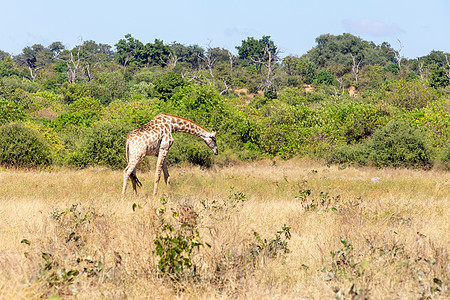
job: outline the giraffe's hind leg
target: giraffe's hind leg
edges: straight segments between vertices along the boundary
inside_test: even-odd
[[[136,175],[136,170],[137,164],[143,159],[142,155],[139,159],[135,160],[130,160],[130,161],[127,167],[125,168],[123,178],[123,187],[122,194],[125,194],[127,186],[128,180],[128,178],[130,178],[132,182],[134,193],[137,194],[137,188],[135,187],[139,186],[139,188],[142,184],[138,179]]]
[[[168,194],[170,194],[170,175],[168,171],[168,169],[167,160],[165,159],[163,164],[163,168],[164,178],[167,188]]]

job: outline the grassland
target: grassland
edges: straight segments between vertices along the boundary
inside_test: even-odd
[[[147,298],[170,299],[176,298],[189,299],[336,299],[416,299],[421,298],[446,299],[450,298],[448,252],[450,239],[449,172],[436,170],[378,169],[329,166],[305,160],[274,161],[270,160],[205,170],[190,166],[172,167],[172,195],[166,196],[164,183],[160,185],[160,192],[167,202],[152,199],[153,172],[137,173],[144,186],[137,197],[129,190],[125,197],[121,197],[122,172],[103,169],[34,171],[0,170],[0,299],[62,298],[67,299],[138,299]],[[158,269],[159,257],[155,251],[155,239],[175,233],[184,233],[184,238],[204,245],[192,248],[191,262],[197,266],[195,276],[189,266],[175,275]],[[164,224],[173,224],[173,233],[163,229]],[[179,223],[190,225],[188,234]]]

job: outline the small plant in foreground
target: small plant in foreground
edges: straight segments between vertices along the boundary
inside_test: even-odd
[[[259,233],[253,230],[253,234],[256,240],[255,243],[250,244],[250,253],[253,260],[255,261],[258,256],[261,255],[264,257],[273,258],[280,254],[286,254],[290,252],[287,246],[288,242],[291,238],[290,227],[285,224],[281,227],[281,230],[277,231],[274,238],[270,239],[262,238]]]
[[[160,273],[166,275],[173,280],[179,280],[185,275],[197,276],[197,267],[193,260],[194,252],[204,245],[200,240],[199,232],[197,228],[197,221],[198,215],[191,206],[185,205],[180,205],[177,209],[172,209],[168,212],[164,206],[167,202],[163,199],[163,205],[159,208],[160,218],[159,231],[156,236],[154,242],[156,249],[152,252],[159,257],[158,268]],[[210,247],[210,245],[205,243],[206,246]]]
[[[321,191],[319,197],[314,197],[312,194],[312,190],[308,188],[301,188],[298,195],[294,198],[300,201],[303,208],[307,211],[317,211],[321,209],[327,210],[331,209],[334,213],[338,211],[336,207],[332,206],[338,203],[340,196],[338,195],[334,197],[330,197],[328,192]],[[308,183],[305,180],[304,184]]]
[[[64,210],[56,209],[49,213],[50,219],[55,222],[55,237],[50,239],[48,249],[42,250],[38,250],[38,255],[43,262],[38,263],[38,272],[36,281],[45,283],[43,286],[45,293],[41,296],[44,296],[51,292],[57,292],[59,296],[76,294],[77,290],[76,283],[80,281],[80,276],[91,277],[98,277],[104,268],[102,261],[93,259],[93,256],[89,251],[88,247],[86,247],[88,238],[92,231],[93,224],[98,216],[93,208],[85,208],[77,204],[75,204]],[[26,239],[22,239],[21,243],[31,246],[31,242]],[[29,252],[25,252],[25,256],[31,259],[32,257]]]

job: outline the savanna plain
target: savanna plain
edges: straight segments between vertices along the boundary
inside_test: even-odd
[[[160,183],[160,193],[156,199],[152,198],[153,170],[137,173],[143,186],[135,197],[129,184],[126,196],[121,196],[122,172],[99,168],[36,170],[0,169],[0,298],[9,299],[302,299],[450,299],[449,283],[449,173],[442,170],[381,169],[332,166],[307,160],[292,159],[287,161],[267,160],[206,169],[185,165],[171,167],[171,192],[169,196],[164,183]]]

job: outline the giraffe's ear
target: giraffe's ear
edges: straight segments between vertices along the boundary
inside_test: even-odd
[[[211,132],[213,137],[217,137],[216,136],[217,131],[215,130]]]

